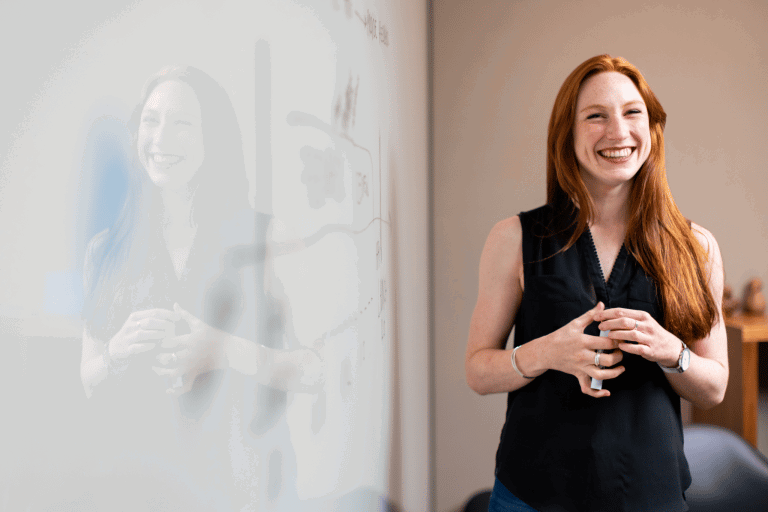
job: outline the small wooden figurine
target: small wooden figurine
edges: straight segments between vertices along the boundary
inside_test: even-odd
[[[732,287],[730,285],[726,284],[723,291],[723,309],[725,316],[731,316],[739,309],[740,305],[740,301],[734,296]]]
[[[753,278],[745,286],[742,305],[744,314],[752,316],[760,316],[764,314],[766,309],[766,301],[765,297],[761,291],[762,287],[762,281],[758,278]]]

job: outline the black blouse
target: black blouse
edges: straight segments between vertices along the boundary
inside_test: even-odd
[[[603,388],[611,391],[611,397],[595,398],[582,394],[576,377],[557,371],[547,371],[522,388],[508,394],[506,419],[496,457],[496,476],[513,494],[540,511],[688,511],[683,492],[691,483],[688,465],[684,455],[680,399],[657,364],[625,352],[622,364],[627,370],[617,378],[603,381]],[[602,301],[607,308],[619,307],[647,311],[663,326],[662,312],[653,282],[623,246],[606,283],[590,233],[587,229],[569,250],[558,253],[570,236],[573,227],[559,228],[551,207],[545,206],[520,215],[523,235],[524,293],[515,322],[514,345],[518,346],[553,332]],[[596,321],[584,331],[597,337],[599,333]]]

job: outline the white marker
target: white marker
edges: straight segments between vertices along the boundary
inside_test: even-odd
[[[593,378],[591,380],[591,389],[596,390],[601,390],[603,382],[604,381]],[[604,331],[600,330],[600,336],[603,337],[608,336],[609,330]],[[605,350],[599,349],[595,351],[598,353],[605,353]]]

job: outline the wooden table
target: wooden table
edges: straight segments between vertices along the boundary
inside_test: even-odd
[[[714,408],[706,410],[692,407],[692,422],[712,424],[725,427],[740,435],[755,447],[757,447],[757,426],[758,380],[758,343],[768,341],[768,317],[752,317],[736,314],[725,319],[728,341],[729,373],[729,382],[723,402]]]

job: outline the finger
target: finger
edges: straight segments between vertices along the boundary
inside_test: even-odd
[[[620,342],[607,336],[599,336],[583,335],[588,337],[584,345],[588,350],[593,352],[597,350],[601,350],[608,351],[612,350],[617,349]]]
[[[595,316],[599,314],[603,311],[605,307],[602,302],[598,302],[598,304],[593,308],[587,311],[579,317],[577,317],[574,321],[577,325],[582,326],[585,328],[594,321]]]
[[[620,343],[619,348],[624,352],[631,354],[638,355],[645,358],[650,355],[650,349],[647,345],[631,343]]]
[[[180,319],[186,321],[190,323],[198,321],[197,317],[196,317],[181,307],[178,303],[174,303],[174,312],[179,315]]]
[[[607,380],[614,379],[621,375],[625,371],[625,367],[621,366],[618,366],[614,368],[598,368],[593,365],[586,371],[589,377],[604,381]]]
[[[603,331],[608,330],[612,331],[615,330],[634,330],[637,324],[639,328],[639,320],[634,318],[628,317],[622,317],[614,319],[604,320],[599,324],[598,328]]]
[[[635,320],[641,320],[645,319],[647,314],[645,311],[626,308],[609,308],[611,309],[606,309],[599,314],[596,320],[601,321],[624,318],[629,318]]]
[[[179,320],[177,312],[168,309],[160,308],[154,308],[152,309],[142,310],[131,313],[130,317],[136,321],[148,318],[155,318],[164,320],[174,322]]]
[[[158,341],[166,338],[166,332],[157,330],[139,330],[129,336],[130,342],[132,344],[148,342],[151,342],[156,345]]]
[[[131,355],[134,355],[152,350],[156,347],[156,343],[133,343],[128,346],[125,352]]]
[[[609,332],[605,337],[610,339],[615,340],[619,343],[624,342],[631,342],[635,344],[640,343],[643,339],[643,334],[638,331],[634,330],[614,330]]]
[[[187,334],[168,337],[164,338],[161,344],[161,348],[167,348],[172,349],[181,346],[188,346],[191,342],[191,338],[192,334],[191,333]]]
[[[137,321],[137,324],[140,329],[147,330],[155,330],[166,331],[174,328],[176,322],[156,317],[148,317]]]
[[[591,388],[591,377],[585,374],[586,375],[579,376],[578,379],[582,393],[597,398],[606,397],[610,396],[610,392],[605,389],[596,390]]]
[[[619,349],[614,352],[610,353],[602,353],[599,361],[602,367],[611,368],[615,366],[620,363],[623,359],[624,354]]]

